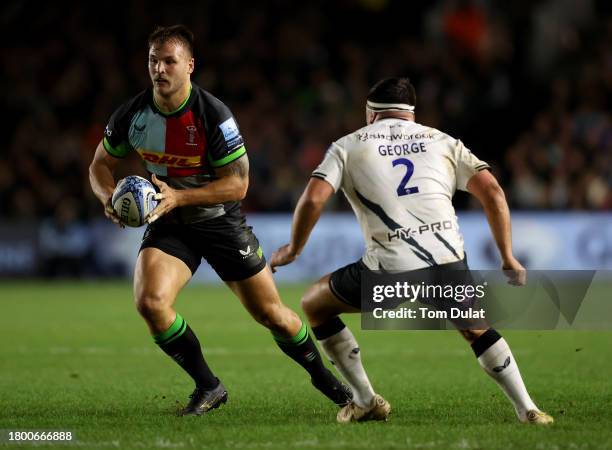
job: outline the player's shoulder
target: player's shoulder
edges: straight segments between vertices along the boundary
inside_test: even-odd
[[[152,92],[150,88],[147,88],[134,96],[130,98],[119,106],[115,111],[124,113],[135,112],[147,106],[150,102],[152,98]]]
[[[196,99],[195,103],[202,113],[215,116],[219,118],[226,118],[232,114],[229,108],[225,103],[208,91],[194,83],[192,83],[192,90]]]

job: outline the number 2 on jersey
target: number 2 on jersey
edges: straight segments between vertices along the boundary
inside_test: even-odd
[[[409,160],[405,158],[400,158],[392,161],[392,165],[395,167],[399,165],[404,165],[406,168],[406,172],[397,189],[398,196],[402,196],[411,194],[420,192],[419,191],[418,187],[406,187],[406,185],[410,179],[413,174],[414,170],[414,164]]]

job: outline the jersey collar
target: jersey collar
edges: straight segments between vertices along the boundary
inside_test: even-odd
[[[180,113],[187,104],[192,97],[193,87],[191,83],[188,96],[185,99],[179,106],[179,107],[174,110],[170,112],[166,112],[162,111],[160,107],[157,104],[155,100],[153,91],[151,88],[151,95],[152,103],[156,111],[160,114],[166,117],[174,115]]]

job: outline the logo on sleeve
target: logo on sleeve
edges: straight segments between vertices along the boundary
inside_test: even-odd
[[[233,117],[231,117],[220,124],[219,127],[222,132],[227,145],[230,148],[232,148],[239,144],[242,138],[239,132],[238,127]]]

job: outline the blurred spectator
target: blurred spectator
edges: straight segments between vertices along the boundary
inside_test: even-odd
[[[72,2],[66,9],[43,3],[34,17],[25,3],[16,1],[5,8],[0,18],[4,36],[2,51],[5,60],[20,64],[2,64],[0,72],[10,88],[4,92],[5,106],[11,113],[5,124],[7,142],[0,158],[0,216],[5,219],[53,217],[59,199],[73,197],[89,216],[102,216],[102,209],[88,187],[87,167],[110,114],[130,94],[148,86],[145,40],[155,24],[186,23],[197,35],[195,81],[219,97],[234,110],[245,138],[251,162],[251,187],[243,207],[249,211],[290,211],[309,174],[333,139],[364,124],[364,100],[371,83],[384,76],[409,75],[418,89],[417,120],[460,137],[480,157],[497,167],[513,208],[560,209],[611,209],[612,124],[609,111],[612,85],[612,23],[605,1],[486,2],[482,0],[448,0],[437,3],[382,0],[290,3],[273,0],[263,6],[228,0],[224,2],[204,1],[180,8],[169,4],[146,10],[141,2],[99,4],[94,15],[85,3]],[[125,174],[142,172],[137,159],[132,159]],[[459,196],[458,207],[472,206]],[[337,208],[346,208],[346,202],[338,201]]]
[[[53,217],[43,220],[39,229],[39,244],[42,276],[51,277],[81,277],[86,274],[86,270],[91,267],[92,245],[92,238],[89,228],[78,218],[79,204],[73,198],[67,198],[59,202]]]

